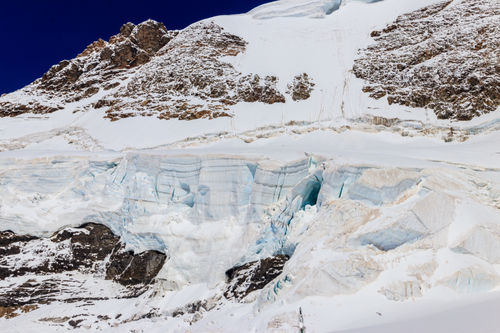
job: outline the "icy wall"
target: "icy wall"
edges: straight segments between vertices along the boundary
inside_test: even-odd
[[[437,283],[463,288],[468,285],[461,282],[472,268],[470,289],[490,288],[496,284],[497,274],[490,272],[489,265],[498,263],[497,246],[500,237],[498,209],[493,208],[500,192],[498,188],[464,173],[453,173],[448,170],[384,168],[359,165],[340,165],[317,158],[306,158],[289,164],[224,156],[173,156],[132,153],[114,160],[101,160],[78,157],[26,160],[2,160],[0,167],[0,225],[2,230],[11,230],[20,234],[48,235],[63,227],[78,226],[89,221],[105,224],[122,237],[129,247],[137,251],[152,249],[167,253],[168,259],[159,276],[166,279],[173,290],[192,283],[204,283],[213,287],[225,279],[224,273],[232,267],[278,255],[291,257],[272,290],[264,291],[266,302],[280,295],[292,298],[310,294],[329,295],[357,289],[376,278],[384,268],[386,254],[424,252],[431,248],[438,252],[427,262],[435,271],[441,250],[454,261],[461,262],[461,256],[473,256],[475,268],[462,265],[435,279]],[[397,297],[399,285],[383,286],[390,297]],[[292,281],[295,288],[291,291],[285,292]],[[423,278],[418,278],[419,288],[424,286]],[[314,289],[319,285],[329,286],[320,290]]]
[[[316,162],[310,158],[284,165],[267,161],[256,161],[219,156],[211,157],[195,157],[191,156],[169,157],[160,155],[131,154],[113,161],[97,161],[86,158],[68,157],[57,159],[17,160],[3,160],[1,165],[0,190],[0,228],[23,234],[48,235],[62,227],[77,226],[87,222],[103,223],[124,239],[128,246],[137,251],[153,249],[167,252],[171,258],[168,269],[169,276],[177,276],[174,280],[192,282],[206,277],[210,280],[212,270],[217,278],[245,253],[247,246],[255,241],[264,228],[263,216],[267,207],[284,199],[294,186],[309,174]],[[215,257],[216,253],[229,251],[228,255]]]

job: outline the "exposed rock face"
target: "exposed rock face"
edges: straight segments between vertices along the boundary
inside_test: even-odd
[[[27,242],[38,238],[32,236],[26,235],[18,235],[10,231],[0,231],[0,256],[5,256],[20,253],[20,247],[13,243],[23,242]],[[0,271],[0,278],[1,276],[1,269]]]
[[[168,31],[163,24],[152,20],[149,20],[136,26],[131,23],[126,23],[120,30],[120,34],[113,36],[110,40],[110,45],[102,45],[100,53],[100,60],[108,63],[111,67],[126,68],[133,67],[147,63],[156,52],[169,42],[177,33],[176,31]],[[93,50],[91,46],[101,41],[99,41],[91,45],[80,55],[85,55],[87,50],[91,47],[90,54]],[[98,46],[96,49],[99,50]]]
[[[276,88],[279,78],[270,75],[262,76],[250,73],[242,73],[227,61],[227,57],[233,57],[245,51],[247,43],[242,38],[225,32],[223,28],[213,23],[201,22],[180,31],[168,31],[163,24],[149,20],[136,26],[131,23],[124,24],[117,35],[111,37],[108,42],[100,39],[90,45],[74,59],[61,61],[40,78],[25,88],[0,98],[0,116],[15,116],[25,113],[50,113],[66,108],[70,103],[79,102],[70,106],[72,112],[105,109],[106,117],[112,120],[136,116],[155,116],[161,119],[175,118],[185,120],[231,116],[230,106],[240,102],[285,103],[285,96]],[[300,82],[292,84],[294,100],[309,98],[310,86],[306,84],[302,76],[298,76]]]
[[[283,95],[276,90],[276,84],[278,80],[276,76],[266,76],[262,82],[261,78],[257,75],[248,75],[241,78],[239,81],[241,85],[238,89],[238,93],[239,97],[242,101],[249,102],[256,102],[260,101],[269,104],[280,103],[284,103],[285,99]]]
[[[71,61],[65,60],[54,66],[40,79],[34,82],[35,90],[42,90],[50,97],[64,97],[63,102],[77,101],[83,98],[89,97],[97,93],[101,87],[105,90],[111,89],[114,84],[120,83],[111,81],[123,78],[126,70],[146,63],[158,50],[169,42],[177,33],[176,31],[167,31],[164,25],[152,20],[148,20],[136,26],[131,23],[125,24],[121,29],[119,34],[112,37],[106,42],[100,39],[90,45],[79,55]]]
[[[213,309],[218,305],[219,297],[215,297],[217,298],[213,298],[196,301],[192,303],[187,304],[172,311],[171,315],[174,317],[183,316],[187,314],[193,314],[192,318],[190,322],[196,322],[202,312],[209,311]]]
[[[438,118],[447,119],[468,120],[481,114],[496,110],[500,102],[500,3],[495,0],[465,0],[458,3],[447,1],[401,16],[392,24],[381,31],[374,31],[370,34],[376,40],[375,44],[361,51],[360,58],[356,60],[353,68],[356,76],[367,81],[363,91],[369,93],[374,98],[386,97],[390,105],[395,103],[413,107],[421,107],[433,109]]]
[[[234,267],[227,271],[226,274],[228,281],[228,285],[224,294],[225,297],[229,299],[236,299],[241,300],[253,291],[262,289],[269,283],[282,273],[284,265],[288,261],[289,257],[285,255],[278,255],[257,261],[250,262],[243,265]]]
[[[60,110],[64,108],[61,104],[56,104],[52,106],[43,105],[35,101],[32,101],[27,104],[19,104],[8,101],[0,102],[0,117],[8,117],[6,116],[14,117],[26,113],[40,114],[51,113]]]
[[[307,73],[303,73],[303,74],[295,76],[293,82],[287,85],[288,90],[287,93],[291,95],[293,100],[296,101],[305,100],[310,98],[310,95],[315,85]]]
[[[123,285],[129,285],[146,284],[150,283],[162,267],[166,258],[165,254],[157,251],[147,251],[136,255],[131,251],[117,251],[111,255],[110,261],[106,270],[106,279],[112,279]]]
[[[0,231],[0,248],[4,249],[9,246],[13,243],[22,242],[26,242],[32,240],[37,239],[37,237],[26,235],[18,235],[14,233],[11,231]]]
[[[167,31],[163,24],[149,20],[136,26],[131,23],[124,24],[118,35],[112,36],[108,42],[100,39],[90,45],[80,54],[72,60],[64,60],[53,66],[39,79],[21,90],[22,100],[16,98],[8,99],[9,95],[4,96],[0,102],[0,116],[14,116],[25,113],[51,113],[64,108],[65,104],[91,97],[100,91],[106,91],[118,87],[127,76],[133,73],[132,69],[149,61],[159,49],[168,43],[179,32],[175,31]]]
[[[85,300],[106,299],[110,297],[133,297],[141,294],[163,266],[167,255],[156,251],[148,251],[138,254],[125,250],[125,245],[103,224],[87,223],[81,227],[65,229],[55,234],[49,239],[45,239],[5,232],[0,232],[0,291],[0,309],[12,311],[24,306],[49,303],[55,301],[71,302]],[[105,279],[114,281],[126,287],[117,288],[117,295],[101,295],[91,286],[82,286],[82,278],[98,285]]]
[[[0,233],[0,251],[6,254],[0,260],[0,278],[5,278],[11,276],[20,276],[29,273],[60,273],[73,270],[79,270],[85,272],[98,272],[100,268],[105,270],[107,279],[111,279],[125,285],[134,284],[148,284],[156,275],[163,265],[166,258],[165,254],[155,251],[147,251],[136,255],[131,251],[125,251],[125,245],[120,242],[120,238],[112,233],[110,229],[100,224],[88,223],[79,228],[71,229],[65,229],[55,234],[50,239],[40,239],[30,236],[22,236],[7,232]],[[30,258],[34,255],[38,258],[34,261]]]
[[[269,104],[286,102],[283,95],[276,89],[277,77],[267,76],[262,80],[258,75],[243,75],[232,65],[222,60],[223,57],[234,56],[245,51],[246,42],[239,37],[225,32],[221,27],[213,23],[198,23],[185,29],[163,49],[158,54],[156,58],[141,68],[128,84],[112,96],[97,102],[103,105],[113,105],[105,112],[110,119],[117,120],[133,110],[131,114],[156,115],[162,119],[178,118],[183,119],[214,118],[228,115],[229,106],[241,102],[261,102]]]

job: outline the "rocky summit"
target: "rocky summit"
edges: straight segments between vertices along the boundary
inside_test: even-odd
[[[105,108],[105,117],[112,121],[133,116],[155,116],[161,119],[176,118],[182,120],[205,118],[231,117],[228,106],[241,102],[285,103],[285,96],[277,89],[278,77],[270,75],[262,77],[256,74],[241,72],[224,58],[237,56],[245,50],[247,42],[241,38],[226,32],[222,27],[212,22],[195,24],[181,31],[168,31],[163,24],[152,20],[136,25],[129,23],[122,26],[119,34],[111,37],[108,42],[100,39],[90,45],[74,59],[61,61],[40,78],[19,92],[26,96],[26,102],[0,101],[0,116],[15,116],[25,113],[45,114],[60,110],[70,103],[74,104],[73,112],[88,111]],[[297,76],[287,89],[295,101],[309,98],[313,85],[311,80],[306,74]]]

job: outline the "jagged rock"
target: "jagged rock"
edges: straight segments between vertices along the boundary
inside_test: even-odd
[[[11,281],[8,288],[2,288],[2,294],[0,298],[0,307],[8,308],[36,304],[47,303],[58,300],[69,302],[83,300],[102,299],[100,296],[85,296],[85,292],[77,292],[81,282],[72,278],[71,271],[78,271],[84,274],[103,274],[102,278],[115,281],[128,288],[122,296],[127,297],[136,296],[145,290],[140,287],[150,284],[163,266],[167,255],[157,251],[147,251],[137,254],[131,251],[125,251],[125,245],[120,241],[120,237],[114,235],[110,229],[102,224],[87,223],[78,228],[68,228],[55,233],[50,239],[33,237],[28,235],[17,235],[9,231],[0,233],[0,280]],[[13,277],[18,280],[7,280]]]
[[[0,318],[10,319],[15,317],[23,313],[26,313],[37,309],[39,307],[36,305],[25,305],[23,306],[18,306],[20,307],[14,306],[8,306],[6,307],[0,306]]]
[[[485,113],[493,111],[500,105],[500,67],[498,50],[500,49],[500,3],[495,0],[467,0],[453,4],[448,0],[399,17],[395,22],[382,30],[370,33],[376,43],[361,51],[360,56],[355,62],[353,69],[355,75],[367,81],[363,91],[378,99],[386,96],[388,104],[399,104],[407,106],[433,109],[438,118],[447,119],[467,120]]]
[[[27,236],[19,236],[9,232],[1,232],[0,237],[0,250],[6,255],[0,259],[0,278],[23,275],[27,273],[59,273],[74,270],[80,270],[86,272],[95,272],[102,267],[106,272],[106,279],[112,279],[124,285],[149,284],[164,264],[166,257],[163,253],[156,251],[147,251],[137,254],[132,251],[125,251],[125,245],[120,242],[120,238],[112,233],[111,229],[101,224],[87,223],[78,228],[61,230],[53,235],[50,240]],[[24,261],[29,260],[30,255],[37,255],[38,259],[35,263],[23,264]]]
[[[56,105],[51,106],[43,105],[37,102],[33,102],[27,105],[23,104],[17,104],[6,101],[7,102],[0,102],[0,117],[14,117],[26,113],[42,114],[54,112],[64,108],[62,106]]]
[[[218,297],[213,298],[196,301],[175,309],[171,314],[174,317],[182,316],[188,314],[194,314],[193,319],[193,323],[197,318],[196,314],[205,311],[209,311],[216,307],[220,298]]]
[[[13,252],[9,255],[0,259],[0,277],[3,278],[10,276],[20,276],[29,273],[59,273],[78,269],[95,271],[96,265],[104,260],[106,256],[110,254],[119,242],[119,237],[114,236],[108,227],[101,225],[89,223],[78,229],[65,229],[53,235],[51,240],[45,239],[29,238],[25,241],[20,241],[11,245],[8,249],[11,249],[14,245],[17,249],[17,253]],[[26,262],[31,255],[37,255],[37,261]]]
[[[131,23],[123,24],[119,34],[111,37],[108,42],[100,39],[90,45],[74,59],[61,61],[40,78],[28,86],[0,99],[0,116],[15,116],[25,113],[50,113],[62,109],[69,103],[81,100],[78,112],[106,108],[106,117],[112,121],[135,116],[155,116],[161,119],[172,119],[189,120],[205,118],[231,117],[230,106],[241,102],[274,104],[285,103],[285,98],[278,88],[279,77],[267,75],[263,77],[250,73],[242,73],[224,58],[233,57],[245,51],[247,42],[239,37],[225,32],[223,28],[212,22],[200,22],[180,31],[168,31],[163,24],[152,20],[148,20],[136,26]],[[297,76],[292,88],[295,101],[308,98],[312,85],[305,74]],[[97,101],[93,98],[99,91],[102,97]]]
[[[107,266],[106,273],[106,279],[112,279],[124,285],[149,284],[163,266],[166,258],[165,254],[157,251],[147,251],[136,255],[131,251],[124,251],[122,250],[112,254],[109,265]]]
[[[129,35],[132,35],[131,39],[143,50],[149,55],[153,55],[155,53],[170,41],[171,38],[168,37],[168,32],[163,24],[152,20],[149,20],[137,26],[137,29],[133,29]]]
[[[136,26],[129,22],[120,28],[120,34],[114,36],[109,40],[111,44],[103,47],[100,55],[100,60],[109,61],[112,67],[126,68],[135,67],[147,63],[154,54],[171,40],[175,36],[176,32],[169,32],[163,24],[152,20],[148,20]]]
[[[241,88],[239,88],[238,93],[243,101],[248,102],[256,102],[260,101],[269,104],[280,103],[284,103],[285,99],[283,95],[275,90],[275,86],[277,81],[277,77],[273,76],[265,76],[263,84],[259,75],[255,75],[249,76],[242,77],[239,81]]]
[[[42,281],[38,281],[35,279],[31,279],[9,288],[3,288],[0,297],[0,307],[19,307],[34,304],[45,304],[56,300],[58,295],[64,292],[66,281],[61,281],[53,279],[49,279]],[[67,301],[71,301],[72,299],[68,297]]]
[[[289,258],[287,255],[278,255],[257,261],[253,261],[242,265],[234,267],[225,272],[226,274],[228,285],[224,293],[224,296],[229,299],[236,299],[241,300],[253,291],[261,289],[265,287],[269,283],[282,273],[285,264]]]
[[[166,255],[157,251],[148,251],[138,254],[125,250],[125,245],[104,224],[88,223],[78,228],[68,228],[56,233],[49,239],[23,235],[17,235],[10,231],[0,233],[0,249],[2,253],[0,260],[0,279],[2,292],[0,296],[0,317],[11,318],[25,312],[35,310],[39,305],[57,301],[70,303],[83,301],[88,302],[112,298],[137,297],[146,290],[144,286],[150,283],[164,264]],[[113,295],[101,295],[97,287],[104,278],[113,280],[127,287],[116,288]],[[76,271],[82,273],[86,282],[91,286],[85,287],[80,275],[72,274]],[[69,322],[70,326],[78,326],[80,321],[75,319],[73,323]],[[104,270],[105,274],[99,278]]]
[[[18,235],[11,231],[0,231],[0,247],[4,248],[8,246],[13,243],[20,242],[26,242],[32,240],[37,239],[37,237],[28,235]]]
[[[51,113],[63,108],[61,105],[93,96],[103,86],[109,87],[116,84],[130,74],[130,69],[144,64],[150,60],[160,48],[167,44],[179,31],[168,31],[163,24],[152,20],[148,20],[136,26],[129,22],[122,27],[120,34],[111,37],[108,42],[100,39],[90,45],[74,59],[62,61],[58,64],[53,66],[39,79],[20,91],[28,96],[30,101],[21,103],[20,102],[0,101],[0,116],[14,116],[25,113]]]
[[[84,320],[82,319],[78,319],[80,320],[70,320],[69,319],[68,324],[74,328],[75,328],[79,327],[80,323]]]
[[[293,101],[305,100],[309,98],[315,84],[314,83],[307,73],[303,73],[303,74],[295,76],[292,83],[288,84],[287,89],[288,87],[287,94],[291,94]]]
[[[80,266],[91,267],[94,262],[104,260],[115,248],[119,242],[119,238],[112,233],[110,229],[103,225],[94,223],[87,223],[75,230],[71,230],[65,229],[55,235],[52,239],[55,242],[62,242],[69,239],[71,244],[74,259],[77,265]]]
[[[20,253],[20,248],[14,244],[11,247],[11,244],[19,242],[27,242],[31,240],[37,239],[38,238],[33,236],[27,235],[18,235],[10,231],[0,231],[0,256],[5,256]],[[0,271],[1,273],[1,268]],[[0,277],[1,279],[1,274]]]
[[[238,55],[246,50],[246,42],[240,37],[224,32],[223,28],[213,23],[198,23],[185,29],[163,49],[159,51],[155,59],[142,67],[126,86],[118,90],[112,98],[119,101],[105,112],[112,121],[123,118],[125,109],[133,109],[136,114],[147,114],[152,112],[162,119],[177,118],[183,120],[224,117],[231,116],[228,112],[230,106],[240,102],[261,102],[269,104],[285,102],[284,96],[277,90],[278,77],[266,76],[263,80],[257,75],[249,74],[245,75],[236,70],[233,65],[223,61],[223,57]]]

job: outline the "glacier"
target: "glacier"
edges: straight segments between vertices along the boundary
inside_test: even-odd
[[[298,159],[274,160],[266,157],[213,154],[177,154],[151,150],[122,153],[49,155],[34,158],[20,155],[2,158],[0,165],[0,222],[5,229],[16,233],[47,237],[63,228],[80,226],[89,222],[103,224],[119,235],[129,250],[137,252],[155,250],[165,253],[167,258],[150,291],[139,297],[140,310],[130,308],[130,319],[153,312],[168,319],[183,311],[184,324],[196,331],[210,330],[212,320],[225,331],[234,327],[234,322],[215,319],[219,316],[226,318],[235,311],[246,327],[264,331],[271,322],[282,328],[293,327],[296,317],[290,314],[299,306],[309,313],[333,306],[333,302],[365,302],[391,308],[391,304],[424,301],[436,293],[453,293],[457,295],[477,295],[494,292],[500,280],[498,245],[500,213],[498,207],[499,181],[495,170],[424,162],[419,166],[395,166],[346,161],[333,156],[310,154]],[[227,270],[278,257],[287,259],[272,281],[261,289],[252,292],[238,303],[224,298],[227,282]],[[343,310],[334,315],[339,327],[349,327],[348,314]],[[322,332],[330,320],[321,319],[317,325]],[[65,311],[73,314],[79,308],[67,307]],[[102,327],[88,322],[89,328]],[[188,309],[199,309],[190,315]],[[101,304],[114,304],[109,300]],[[35,310],[30,316],[38,316]]]
[[[456,253],[471,254],[493,263],[497,263],[496,235],[485,231],[492,224],[479,224],[448,246],[445,236],[453,226],[457,194],[449,194],[446,189],[460,181],[467,182],[459,173],[453,177],[438,169],[386,168],[363,165],[338,165],[328,159],[312,156],[289,163],[217,155],[195,156],[168,156],[150,153],[128,153],[122,157],[109,161],[80,157],[68,157],[10,161],[4,160],[1,168],[0,207],[0,220],[4,228],[22,234],[46,235],[64,227],[76,227],[89,222],[104,224],[123,239],[129,248],[136,251],[155,250],[166,252],[170,258],[161,273],[174,290],[193,283],[217,284],[224,280],[224,272],[233,266],[279,254],[287,254],[293,262],[305,256],[303,246],[333,242],[341,249],[339,263],[355,260],[361,251],[390,253],[394,249],[420,248],[432,240],[433,248],[451,248]],[[296,263],[290,266],[299,277],[312,268]],[[490,220],[498,220],[498,211],[492,210]],[[311,221],[306,218],[309,213],[315,216]],[[313,283],[314,278],[308,277],[308,284]],[[467,193],[460,191],[462,197],[467,198]],[[320,230],[329,230],[323,237]],[[340,274],[330,271],[327,276]],[[342,275],[335,279],[344,281]],[[360,277],[365,284],[364,274]],[[326,251],[333,251],[328,245]]]
[[[0,120],[0,230],[41,237],[40,244],[51,244],[44,251],[64,256],[67,249],[49,241],[55,233],[89,223],[104,224],[126,244],[126,249],[138,252],[152,250],[164,253],[167,260],[150,286],[138,298],[110,298],[123,288],[104,279],[101,273],[83,274],[75,271],[71,285],[77,293],[81,289],[93,297],[111,297],[87,302],[63,303],[53,302],[6,320],[0,313],[0,328],[15,332],[18,327],[27,332],[71,330],[68,321],[81,320],[79,330],[171,332],[232,332],[236,329],[251,332],[292,332],[298,330],[298,312],[301,308],[307,332],[396,332],[417,326],[420,331],[437,332],[441,318],[457,332],[487,331],[500,325],[496,311],[500,302],[500,197],[499,110],[465,122],[437,118],[432,111],[374,100],[362,92],[363,82],[351,73],[359,49],[370,47],[372,31],[383,29],[401,14],[440,2],[436,0],[282,0],[262,5],[246,14],[214,17],[201,22],[216,25],[247,42],[245,52],[222,58],[239,72],[277,76],[276,89],[284,92],[297,73],[307,73],[315,83],[310,99],[296,103],[285,93],[285,104],[240,103],[228,106],[228,117],[188,120],[136,117],[110,122],[102,109],[73,113],[98,98],[64,104],[65,109],[49,114],[25,114]],[[225,297],[229,286],[237,286],[244,298]],[[260,277],[269,271],[272,277],[263,286]],[[17,279],[0,281],[0,288],[6,288]],[[30,258],[21,251],[21,263],[30,264]],[[25,98],[17,93],[5,98]],[[34,277],[39,282],[51,276]],[[233,278],[228,272],[242,273]]]

